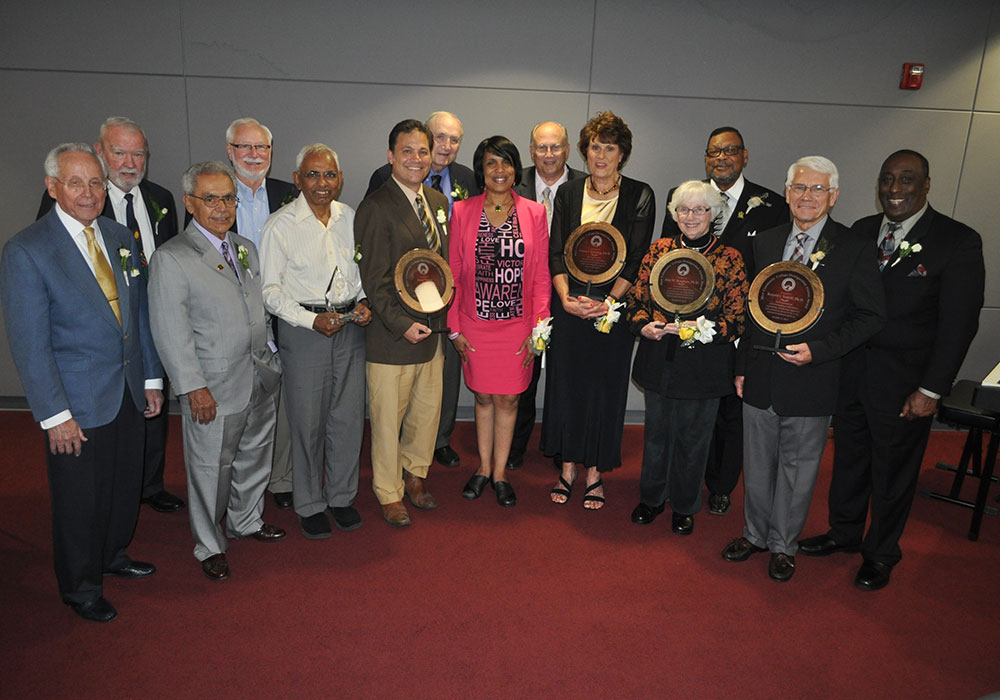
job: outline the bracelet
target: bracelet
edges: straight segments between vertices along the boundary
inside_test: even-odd
[[[453,341],[458,338],[461,334],[460,332],[452,332],[454,333],[450,333],[448,337],[450,341]]]

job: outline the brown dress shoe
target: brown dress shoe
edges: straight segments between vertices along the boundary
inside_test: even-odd
[[[257,532],[250,535],[255,539],[262,542],[271,542],[281,540],[286,536],[286,532],[280,528],[269,524],[263,523]]]
[[[382,505],[383,516],[387,523],[394,527],[402,527],[410,524],[410,519],[404,505],[401,501],[391,503]]]
[[[437,504],[435,499],[426,489],[424,485],[424,479],[416,476],[405,470],[403,471],[404,480],[404,486],[405,492],[414,507],[427,510],[436,508]]]
[[[228,578],[230,574],[230,570],[224,553],[219,553],[206,559],[201,562],[204,575],[213,580],[219,581]]]

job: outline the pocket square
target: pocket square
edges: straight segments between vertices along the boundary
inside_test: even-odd
[[[749,237],[755,237],[757,232],[756,230],[752,230],[752,231],[747,232],[746,236]]]
[[[927,277],[927,271],[923,264],[918,264],[917,267],[908,274],[908,277]]]

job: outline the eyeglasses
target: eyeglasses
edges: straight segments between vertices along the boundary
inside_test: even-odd
[[[818,196],[837,188],[829,187],[824,187],[821,185],[816,185],[810,186],[802,184],[793,184],[789,186],[789,190],[800,196],[808,192]]]
[[[337,171],[333,171],[333,170],[322,172],[311,170],[303,174],[303,177],[307,180],[315,180],[321,177],[325,179],[332,180],[337,179],[341,174]]]
[[[543,154],[550,151],[553,155],[559,155],[564,151],[566,147],[560,144],[554,145],[547,145],[537,144],[532,146],[532,150],[537,153]]]
[[[739,146],[732,145],[719,148],[708,148],[705,152],[706,156],[712,158],[716,158],[723,154],[730,156],[734,156],[745,150],[745,146]]]
[[[221,204],[227,208],[235,207],[240,201],[238,196],[231,194],[220,196],[212,194],[204,197],[192,194],[191,197],[198,199],[204,202],[207,207],[216,208]]]
[[[144,150],[132,152],[128,152],[124,150],[112,148],[110,152],[113,157],[117,159],[121,159],[131,155],[134,159],[139,160],[145,159],[148,153]]]
[[[251,151],[256,150],[263,153],[268,153],[271,149],[271,145],[267,144],[241,144],[231,143],[230,146],[242,153],[247,153]]]
[[[710,207],[700,206],[692,207],[678,206],[675,210],[678,216],[685,216],[691,214],[700,217],[712,212]]]
[[[93,191],[97,191],[106,189],[105,181],[96,179],[93,179],[86,183],[79,179],[73,179],[67,182],[54,178],[58,182],[63,185],[69,190],[75,194],[79,194],[86,190]]]

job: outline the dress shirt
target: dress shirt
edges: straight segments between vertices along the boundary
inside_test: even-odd
[[[727,199],[729,204],[729,217],[724,220],[715,232],[716,235],[720,235],[727,225],[729,220],[736,211],[736,208],[743,191],[745,184],[745,179],[741,174],[733,185],[723,192],[718,186],[714,180],[709,179],[710,185]]]
[[[235,269],[234,271],[238,279],[242,282],[240,270],[243,264],[239,261],[238,246],[234,245],[227,231],[225,239],[220,239],[214,234],[210,232],[198,223],[198,221],[192,218],[191,222],[206,238],[221,256],[222,254],[222,244],[224,240],[228,243],[229,252],[234,264]]]
[[[422,188],[418,193],[402,183],[393,175],[392,178],[394,182],[398,185],[410,203],[419,220],[420,215],[416,205],[416,198],[418,194],[422,197],[425,206],[428,210],[428,214],[432,217],[436,217],[436,212],[430,211],[427,197]]]
[[[142,249],[148,262],[155,249],[155,242],[154,233],[150,224],[151,218],[148,213],[147,204],[137,184],[129,191],[133,196],[133,210],[140,229],[142,244]],[[117,222],[127,227],[126,209],[127,204],[124,198],[127,193],[122,191],[114,183],[109,183],[107,194],[112,206]]]
[[[237,209],[237,223],[239,234],[251,240],[259,249],[261,244],[262,230],[270,214],[266,183],[263,179],[255,193],[237,177],[236,179],[236,193],[240,199]]]
[[[822,219],[805,231],[806,237],[803,242],[804,256],[804,260],[803,264],[808,264],[810,255],[813,251],[822,231],[824,225],[828,218],[826,214]],[[798,233],[803,232],[793,220],[792,227],[785,244],[782,260],[787,261],[791,260],[792,255],[796,245],[796,237]]]
[[[300,305],[323,306],[327,305],[326,294],[335,270],[346,285],[345,298],[333,302],[339,304],[364,298],[359,268],[354,259],[354,209],[336,201],[330,203],[330,221],[325,225],[314,215],[303,193],[291,204],[272,214],[265,225],[260,253],[264,303],[268,311],[294,326],[312,328],[317,314],[304,308]]]
[[[423,184],[428,187],[432,187],[432,177],[436,175],[441,175],[441,180],[440,185],[441,191],[448,200],[448,214],[450,218],[451,209],[454,199],[451,193],[453,188],[450,173],[450,164],[439,172],[435,172],[432,168],[429,173]]]
[[[564,169],[562,174],[558,180],[552,185],[548,185],[539,175],[536,166],[535,175],[535,201],[542,204],[543,198],[543,192],[547,187],[551,189],[550,196],[550,206],[554,206],[555,197],[558,189],[561,185],[568,181],[568,166],[564,165]]]
[[[80,252],[89,269],[96,275],[90,255],[84,230],[85,226],[69,215],[56,203],[55,208],[58,218],[69,233],[74,243]],[[93,228],[97,245],[108,260],[113,270],[120,266],[120,259],[117,253],[113,259],[108,253],[96,218],[89,226]],[[72,418],[71,409],[67,409],[41,421],[40,426],[43,430],[47,430]],[[163,378],[157,378],[153,379],[147,378],[144,383],[145,390],[163,389]]]
[[[897,249],[902,241],[927,210],[928,204],[925,202],[924,206],[915,214],[901,222],[897,222],[901,226],[894,235],[894,243],[893,252]],[[888,229],[889,219],[883,215],[883,219],[879,231],[879,236],[877,245],[881,251],[882,242]]]

